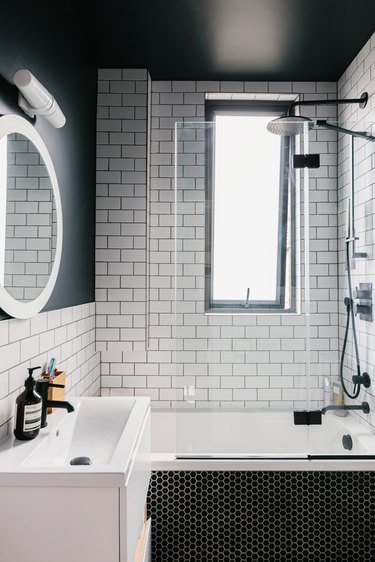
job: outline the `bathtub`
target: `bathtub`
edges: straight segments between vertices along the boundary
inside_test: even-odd
[[[341,418],[330,411],[322,417],[322,424],[309,426],[294,425],[292,411],[238,410],[154,410],[152,414],[152,470],[301,470],[375,470],[375,437],[354,413]],[[344,435],[351,435],[353,446],[351,451],[344,449],[342,439]]]
[[[364,562],[375,559],[375,544],[369,531],[375,523],[375,512],[372,508],[375,488],[375,437],[356,415],[336,416],[331,412],[322,417],[322,424],[315,426],[296,426],[291,411],[221,411],[186,410],[177,412],[153,410],[152,415],[152,473],[148,497],[148,509],[153,525],[152,543],[153,561],[158,562],[175,561],[214,562],[218,561],[237,562],[275,562],[296,561],[313,562],[354,560]],[[343,448],[342,437],[349,434],[353,442],[352,452]],[[359,528],[362,533],[352,533]]]

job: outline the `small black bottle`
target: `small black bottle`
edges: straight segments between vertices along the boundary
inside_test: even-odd
[[[42,399],[40,395],[36,393],[34,389],[35,385],[35,381],[32,374],[34,370],[41,368],[39,367],[32,368],[28,368],[29,376],[25,381],[25,390],[16,399],[15,425],[14,434],[17,440],[30,440],[35,438],[39,434],[41,423]]]

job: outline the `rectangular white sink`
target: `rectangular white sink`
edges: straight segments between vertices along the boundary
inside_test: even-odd
[[[149,416],[150,400],[146,397],[86,397],[68,399],[75,409],[71,414],[63,410],[57,410],[52,414],[47,416],[48,426],[40,431],[39,437],[31,441],[18,441],[11,435],[0,445],[0,485],[68,485],[74,481],[74,485],[90,485],[119,486],[124,485],[136,445]],[[71,465],[70,462],[77,457],[87,457],[92,464],[86,465]]]
[[[76,410],[68,414],[65,410],[57,410],[47,417],[48,426],[32,441],[18,441],[12,435],[0,444],[0,556],[5,552],[7,562],[26,560],[30,562],[58,562],[90,560],[90,562],[134,562],[138,540],[144,527],[146,497],[151,473],[151,446],[150,401],[148,397],[85,397],[68,399]],[[47,525],[41,548],[30,549],[35,540],[35,525]],[[88,457],[92,462],[88,465],[70,465],[71,460],[76,457]],[[62,532],[61,538],[56,533],[57,526]],[[18,539],[22,527],[22,540]],[[51,519],[52,526],[47,528]]]

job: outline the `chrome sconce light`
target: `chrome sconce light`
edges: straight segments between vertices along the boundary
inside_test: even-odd
[[[29,117],[42,116],[55,128],[60,128],[65,125],[66,119],[52,94],[44,87],[30,71],[26,69],[20,69],[15,72],[13,79],[15,84],[19,90],[18,103],[21,108]]]

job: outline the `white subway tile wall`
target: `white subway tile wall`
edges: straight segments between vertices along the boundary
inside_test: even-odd
[[[354,184],[355,194],[355,231],[359,238],[355,251],[368,253],[367,258],[355,260],[355,266],[352,270],[352,284],[354,289],[361,283],[372,283],[375,287],[375,240],[374,236],[375,216],[374,200],[375,194],[375,178],[374,174],[375,160],[375,143],[356,138],[355,143],[355,180]],[[340,106],[339,118],[341,123],[349,129],[364,131],[375,136],[375,33],[364,46],[349,66],[338,82],[339,97],[358,98],[364,91],[369,93],[369,101],[365,108],[361,109],[356,105],[346,105]],[[350,176],[350,136],[340,135],[338,150],[338,209],[339,231],[338,246],[339,268],[339,340],[341,349],[345,332],[346,310],[343,301],[347,294],[347,273],[345,265],[345,241],[347,230],[347,202],[351,191]],[[372,383],[370,389],[362,389],[358,398],[359,402],[368,401],[371,411],[369,415],[361,415],[364,423],[375,427],[375,323],[362,320],[357,315],[356,319],[361,369],[369,373]],[[345,361],[345,375],[349,389],[352,390],[351,375],[356,372],[352,332],[349,336],[348,354]]]
[[[288,93],[306,99],[336,97],[336,84],[320,82],[297,83],[257,82],[150,81],[146,70],[102,69],[98,73],[97,210],[97,347],[102,357],[102,394],[150,395],[154,407],[171,407],[176,404],[200,407],[286,406],[301,405],[306,397],[305,365],[306,361],[304,316],[207,316],[203,315],[204,257],[204,143],[193,140],[179,162],[184,168],[183,199],[179,204],[179,237],[181,244],[177,298],[180,307],[176,318],[174,277],[175,173],[175,122],[204,122],[205,93],[253,93],[256,99]],[[311,134],[309,151],[321,153],[321,168],[310,171],[311,307],[311,397],[314,402],[322,399],[323,375],[338,377],[338,337],[337,266],[337,139],[334,132],[319,131]],[[336,117],[335,107],[306,107],[302,114],[312,117]]]
[[[67,373],[66,390],[68,396],[92,396],[100,394],[100,355],[95,349],[95,303],[90,303],[48,312],[43,312],[29,319],[23,320],[12,319],[0,321],[0,437],[13,430],[13,420],[16,396],[24,389],[24,381],[28,375],[27,368],[39,365],[43,367],[53,356],[56,360],[56,366]]]

